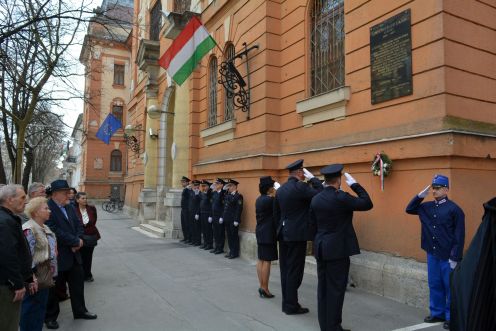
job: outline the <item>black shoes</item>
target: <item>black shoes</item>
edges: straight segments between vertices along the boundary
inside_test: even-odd
[[[309,310],[308,308],[300,307],[294,311],[283,311],[288,315],[292,315],[305,314],[309,312]]]
[[[51,320],[53,321],[46,321],[45,324],[47,329],[58,329],[59,327],[59,325],[57,321],[55,320]]]
[[[84,281],[89,282],[93,282],[94,280],[95,279],[91,276],[86,278],[85,277]]]
[[[225,252],[221,250],[218,250],[213,253],[217,255],[219,254],[223,254]]]
[[[97,315],[89,312],[84,312],[84,313],[76,315],[74,315],[74,319],[79,319],[92,320],[97,319]]]
[[[240,256],[238,255],[231,255],[227,258],[232,259],[237,258]]]
[[[424,319],[424,322],[428,323],[432,323],[443,322],[446,320],[444,318],[432,316],[430,315],[428,316]]]
[[[227,258],[230,258],[231,257],[230,253],[227,254],[223,257]]]
[[[450,330],[450,321],[445,321],[443,324],[443,328],[447,330]]]
[[[273,294],[269,293],[267,293],[264,289],[260,288],[259,287],[258,291],[261,298],[273,298],[274,296]]]

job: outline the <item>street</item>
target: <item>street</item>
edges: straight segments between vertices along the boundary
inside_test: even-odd
[[[311,310],[309,314],[288,316],[281,312],[279,268],[273,265],[269,289],[276,297],[272,299],[262,299],[257,295],[258,283],[254,262],[241,259],[228,260],[221,255],[215,255],[203,250],[171,240],[154,238],[134,230],[137,223],[124,214],[110,214],[99,209],[98,228],[103,236],[94,252],[93,267],[94,283],[85,283],[86,304],[90,312],[98,313],[98,319],[93,321],[73,320],[69,300],[61,303],[61,313],[59,317],[60,330],[206,330],[319,330],[317,315],[316,276],[306,274],[299,291],[300,303]],[[427,325],[422,322],[428,311],[416,309],[379,296],[369,294],[358,289],[349,289],[346,294],[343,316],[343,327],[356,331],[413,330],[423,329],[430,331],[443,330],[441,325]]]

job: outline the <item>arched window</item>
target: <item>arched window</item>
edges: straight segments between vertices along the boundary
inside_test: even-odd
[[[344,7],[343,0],[313,0],[311,12],[310,40],[311,44],[311,96],[328,92],[344,85]]]
[[[122,154],[120,150],[113,150],[111,153],[110,167],[110,171],[113,171],[118,172],[122,171]]]
[[[228,121],[233,119],[234,117],[234,101],[233,96],[228,97],[227,92],[227,90],[225,90],[224,107],[224,121]],[[235,56],[235,48],[233,44],[232,43],[228,43],[225,50],[225,61],[229,60]]]
[[[217,124],[217,59],[214,57],[212,57],[209,64],[209,82],[208,86],[209,94],[208,122],[208,128]]]

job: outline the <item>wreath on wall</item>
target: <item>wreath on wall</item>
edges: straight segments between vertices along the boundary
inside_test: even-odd
[[[381,182],[381,189],[383,192],[384,188],[384,178],[389,176],[391,172],[393,167],[393,163],[392,161],[388,156],[388,155],[383,152],[377,152],[372,161],[371,171],[374,176],[380,176]]]

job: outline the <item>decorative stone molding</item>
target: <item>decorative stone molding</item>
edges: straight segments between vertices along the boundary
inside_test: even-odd
[[[164,22],[163,29],[164,27],[164,34],[165,38],[173,40],[177,37],[184,28],[191,18],[194,16],[200,17],[200,14],[189,11],[186,11],[182,13],[171,12],[167,18]]]
[[[143,38],[140,42],[136,58],[136,64],[138,65],[139,69],[147,73],[148,73],[148,80],[145,91],[148,97],[152,98],[156,98],[158,94],[158,86],[157,79],[160,72],[160,68],[158,62],[160,55],[160,45],[159,41],[148,40]]]
[[[300,101],[296,103],[296,110],[303,118],[303,125],[309,125],[320,122],[331,120],[336,120],[344,118],[346,114],[346,105],[350,97],[350,87],[345,86],[327,93],[316,96]]]
[[[203,130],[200,133],[200,137],[203,138],[204,144],[207,146],[234,139],[234,134],[236,123],[234,119],[233,120],[225,122]]]

